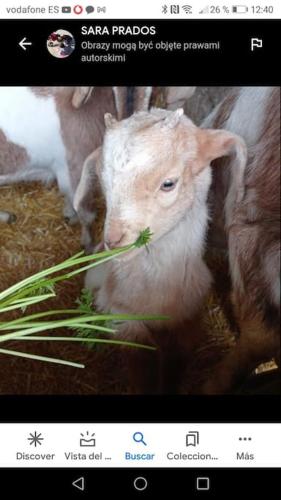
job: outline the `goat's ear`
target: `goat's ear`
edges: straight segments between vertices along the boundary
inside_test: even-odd
[[[238,155],[242,163],[245,162],[247,155],[246,145],[243,139],[237,135],[225,130],[198,129],[198,156],[199,162],[198,167],[200,170],[209,164],[215,159],[235,153]]]
[[[79,210],[83,205],[86,200],[92,199],[99,183],[100,172],[101,168],[102,156],[102,148],[100,147],[88,156],[84,163],[80,180],[75,193],[74,198],[73,205],[76,212],[79,212]]]
[[[247,161],[247,148],[244,140],[240,136],[224,130],[198,129],[198,153],[196,161],[194,163],[194,172],[198,173],[211,163],[214,160],[224,156],[233,155],[234,159],[232,163],[232,184],[236,191],[236,202],[240,201],[243,197],[244,193],[244,173]]]
[[[94,89],[94,87],[81,86],[75,88],[72,97],[72,103],[73,107],[77,109],[81,107],[83,105],[89,100]]]

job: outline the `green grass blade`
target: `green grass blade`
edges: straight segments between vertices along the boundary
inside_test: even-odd
[[[100,264],[112,259],[118,255],[126,252],[134,248],[138,248],[144,245],[147,245],[151,238],[152,234],[148,228],[141,232],[139,236],[135,242],[129,245],[108,251],[100,252],[96,254],[85,256],[84,252],[80,252],[73,256],[67,259],[61,263],[39,272],[13,285],[0,293],[0,303],[5,298],[10,296],[16,292],[25,288],[35,283],[37,287],[37,283],[41,281],[41,279],[68,268],[88,262],[98,260]],[[74,274],[70,274],[70,276],[82,272],[86,269],[82,267],[81,269],[77,269]]]
[[[36,287],[42,286],[40,283],[41,279],[45,277],[68,268],[90,261],[97,260],[102,263],[104,256],[108,260],[112,259],[117,255],[126,252],[135,246],[133,244],[128,246],[106,252],[102,252],[100,253],[82,257],[72,258],[68,259],[61,263],[39,272],[13,285],[7,289],[0,293],[0,301],[18,291],[35,283]],[[75,270],[77,275],[79,270]]]
[[[87,324],[77,322],[75,325],[75,326],[70,327],[73,329],[87,329],[99,331],[101,332],[114,334],[117,333],[117,330],[115,329],[103,326],[90,324],[86,323]]]
[[[39,296],[22,299],[16,301],[11,305],[5,307],[1,307],[1,313],[11,311],[13,310],[25,308],[31,305],[33,305],[54,297],[57,295],[53,293],[49,294],[46,294]]]
[[[8,330],[10,325],[11,326],[28,322],[31,320],[54,315],[66,315],[64,314],[71,315],[75,315],[79,316],[84,314],[84,312],[78,309],[61,309],[63,310],[58,310],[42,312],[29,315],[7,322],[0,322],[0,330],[7,327]]]
[[[36,355],[12,350],[4,349],[0,348],[0,354],[10,355],[18,357],[21,357],[34,360],[47,362],[57,364],[69,366],[77,368],[85,368],[85,365],[59,359],[43,356]]]
[[[0,335],[0,342],[11,340],[36,340],[90,342],[109,344],[124,345],[137,348],[154,349],[153,347],[121,340],[104,339],[87,337],[50,337],[33,335],[36,333],[62,328],[78,329],[83,335],[83,329],[94,330],[107,333],[116,333],[116,330],[96,323],[100,322],[106,324],[106,321],[115,321],[119,323],[124,321],[133,320],[147,321],[152,320],[161,320],[170,319],[163,316],[148,315],[108,314],[91,314],[90,304],[86,313],[84,309],[48,311],[33,314],[7,322],[0,322],[0,330],[12,332]],[[137,239],[133,244],[112,250],[85,256],[84,252],[80,252],[60,263],[26,278],[0,293],[0,313],[25,308],[31,305],[47,300],[56,296],[54,285],[59,282],[67,280],[93,267],[107,262],[124,253],[147,244],[150,240],[152,235],[148,227],[146,230],[142,231]],[[25,353],[8,349],[0,349],[0,353],[15,356],[76,367],[84,369],[84,365],[59,359]],[[64,314],[75,316],[67,319],[44,321],[35,321],[45,317]],[[83,266],[62,274],[51,276],[74,266]]]
[[[120,345],[130,347],[140,348],[148,350],[156,350],[156,347],[136,343],[128,341],[126,341],[111,339],[92,338],[86,337],[56,337],[34,336],[30,336],[26,337],[18,337],[13,340],[22,340],[26,341],[30,340],[37,341],[59,341],[82,342],[107,344]]]
[[[28,328],[28,322],[27,327],[19,332],[0,335],[0,342],[4,342],[12,339],[16,336],[25,336],[31,334],[42,332],[48,330],[75,326],[77,322],[77,318],[72,319],[67,319],[55,321],[46,322],[42,322],[42,325],[40,326]],[[106,314],[102,315],[98,314],[96,315],[87,315],[83,317],[79,317],[79,323],[86,323],[90,322],[112,320],[117,319],[121,319],[125,321],[132,320],[158,320],[169,319],[163,316],[143,315],[137,315],[115,314]],[[1,330],[4,330],[3,325]],[[87,327],[85,324],[85,328]]]
[[[108,333],[113,333],[113,334],[117,332],[117,330],[111,328],[98,325],[96,325],[85,323],[87,324],[76,322],[78,323],[71,323],[71,328],[79,329],[83,328],[86,329],[90,329]],[[22,332],[22,325],[15,325],[11,327],[6,326],[2,327],[2,331],[13,330],[13,331],[17,330],[21,330]],[[28,327],[31,328],[42,327],[43,322],[28,322]],[[0,336],[1,340],[2,336]],[[48,324],[47,321],[46,324]]]

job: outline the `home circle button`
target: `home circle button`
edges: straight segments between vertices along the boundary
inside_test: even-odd
[[[148,483],[146,479],[147,478],[141,477],[137,477],[134,481],[134,483],[133,483],[136,490],[141,491],[147,490],[146,489],[148,485]]]

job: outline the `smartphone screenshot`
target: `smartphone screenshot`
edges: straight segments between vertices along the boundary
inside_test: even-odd
[[[46,494],[69,499],[99,498],[156,499],[159,495],[176,499],[225,499],[231,496],[271,498],[280,488],[281,448],[280,310],[280,31],[281,3],[277,0],[245,0],[240,4],[227,0],[153,1],[131,2],[122,0],[0,0],[1,71],[0,76],[0,485],[11,497],[21,495],[34,499]]]

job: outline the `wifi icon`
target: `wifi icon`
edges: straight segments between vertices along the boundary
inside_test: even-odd
[[[192,5],[183,5],[182,8],[185,12],[187,14],[192,14]]]

